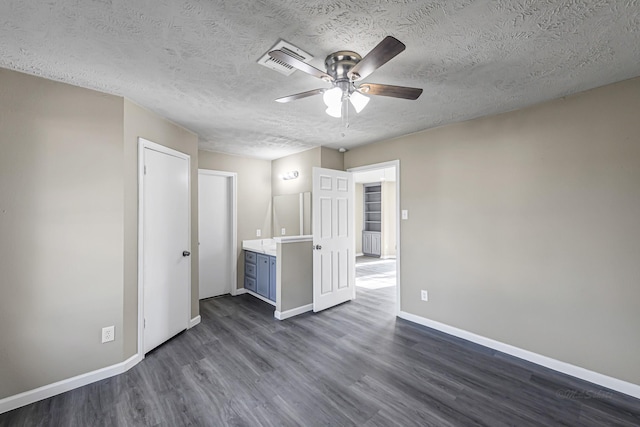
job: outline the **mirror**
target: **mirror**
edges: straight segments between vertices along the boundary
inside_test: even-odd
[[[311,192],[305,192],[296,194],[273,196],[273,237],[307,235],[311,234]]]

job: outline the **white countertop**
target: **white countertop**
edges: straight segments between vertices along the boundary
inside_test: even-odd
[[[242,248],[253,252],[266,254],[275,257],[277,254],[277,243],[283,244],[308,241],[312,241],[312,235],[304,235],[302,236],[286,236],[269,239],[244,240],[242,243]]]
[[[244,240],[242,246],[243,249],[258,253],[261,253],[272,256],[276,256],[277,249],[276,247],[276,243],[274,239],[258,239],[254,240]]]

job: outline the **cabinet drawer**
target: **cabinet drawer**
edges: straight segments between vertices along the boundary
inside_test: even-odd
[[[256,291],[256,279],[250,277],[246,277],[245,275],[244,285],[245,289],[250,290],[254,292]]]
[[[248,251],[245,251],[245,262],[255,264],[256,262],[256,253]]]
[[[245,275],[254,278],[256,278],[256,265],[254,264],[252,264],[247,261],[245,264]]]

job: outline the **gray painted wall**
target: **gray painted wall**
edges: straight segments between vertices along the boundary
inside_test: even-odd
[[[123,103],[121,98],[0,69],[0,237],[0,399],[9,396],[123,361],[123,187]],[[101,345],[101,327],[115,325],[115,341]]]
[[[640,289],[640,125],[640,79],[637,78],[517,111],[447,126],[359,148],[345,154],[346,168],[400,159],[402,209],[409,209],[409,220],[401,221],[401,310],[640,385],[640,341],[638,337]],[[429,302],[419,301],[420,289],[429,290]]]

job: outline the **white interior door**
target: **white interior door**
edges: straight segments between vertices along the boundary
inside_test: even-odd
[[[159,146],[150,149],[146,142],[141,152],[143,159],[142,213],[143,289],[144,339],[144,354],[188,327],[190,311],[190,207],[189,156]]]
[[[355,224],[354,209],[354,199],[355,191],[352,173],[322,168],[313,168],[312,216],[313,226],[313,305],[314,313],[355,298],[355,251],[354,228]]]
[[[199,298],[202,299],[230,293],[233,281],[232,274],[232,200],[232,177],[215,174],[211,171],[200,170],[198,188],[199,220]]]

